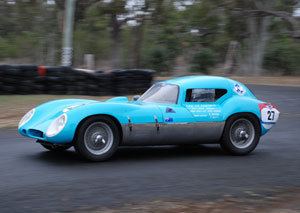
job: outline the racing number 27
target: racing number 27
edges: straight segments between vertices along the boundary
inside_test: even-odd
[[[273,121],[275,116],[275,112],[273,111],[269,111],[271,110],[267,111],[268,119],[268,120]]]

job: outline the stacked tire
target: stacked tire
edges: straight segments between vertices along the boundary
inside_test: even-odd
[[[35,79],[38,75],[37,70],[37,66],[33,65],[0,65],[0,93],[3,94],[32,94],[36,93],[37,89],[35,86]]]
[[[137,69],[123,70],[115,70],[107,73],[100,70],[95,71],[91,71],[80,69],[75,69],[70,67],[58,66],[47,66],[25,65],[0,65],[0,94],[58,94],[81,95],[94,95],[98,96],[109,95],[116,95],[139,94],[148,89],[152,81],[154,71],[150,70],[141,70]]]
[[[52,67],[48,66],[50,67],[45,67],[46,71],[45,76],[40,76],[44,81],[44,93],[51,94],[68,94],[68,87],[70,83],[69,84],[68,76],[72,74],[72,68],[70,67],[59,66],[55,67]]]
[[[124,90],[128,94],[140,94],[146,91],[151,85],[154,71],[150,70],[132,69],[129,69],[125,70],[114,70],[111,72],[112,78],[112,85],[115,85],[112,89],[114,95],[119,95],[124,94]]]
[[[67,76],[69,84],[68,86],[69,90],[69,94],[92,95],[105,95],[109,93],[110,81],[110,76],[102,71],[90,72],[84,71],[80,69],[73,69],[71,74]]]

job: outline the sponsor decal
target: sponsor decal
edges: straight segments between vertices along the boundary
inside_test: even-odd
[[[167,117],[166,119],[165,117],[165,122],[173,122],[173,118],[171,117]]]
[[[221,114],[221,109],[215,104],[190,104],[186,105],[187,109],[193,114],[193,116],[202,118],[211,119],[216,119],[220,118]]]
[[[171,108],[167,107],[166,109],[166,113],[177,113]]]
[[[239,95],[244,95],[246,92],[245,88],[239,84],[237,82],[234,86],[234,89],[233,87],[234,92],[238,94]]]

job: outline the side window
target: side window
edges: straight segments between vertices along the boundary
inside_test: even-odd
[[[185,101],[188,102],[214,102],[227,93],[227,90],[225,89],[188,89],[187,88]]]

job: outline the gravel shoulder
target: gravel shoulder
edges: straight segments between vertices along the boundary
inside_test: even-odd
[[[168,213],[173,212],[218,213],[238,213],[242,212],[253,213],[298,213],[300,210],[300,189],[291,189],[277,192],[268,196],[264,196],[248,191],[248,198],[241,198],[230,196],[225,196],[216,200],[205,201],[207,202],[192,200],[170,201],[158,200],[136,204],[127,204],[121,207],[92,209],[86,208],[87,209],[82,208],[74,211],[75,213],[84,212],[96,213],[105,212],[113,213],[122,212],[146,212],[144,213],[159,212]]]

